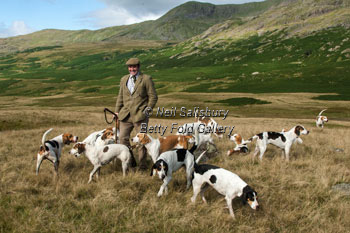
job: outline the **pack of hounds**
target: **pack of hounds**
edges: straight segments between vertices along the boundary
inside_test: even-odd
[[[151,170],[151,176],[158,175],[163,182],[157,194],[158,197],[168,193],[168,185],[172,178],[172,174],[184,166],[186,173],[187,189],[193,186],[193,195],[190,200],[194,203],[198,194],[200,194],[203,202],[207,203],[204,194],[205,190],[210,186],[225,197],[228,207],[230,215],[235,218],[232,206],[232,199],[239,196],[244,204],[248,203],[251,208],[255,210],[259,208],[257,192],[244,181],[236,174],[223,168],[208,164],[198,164],[206,152],[205,145],[214,143],[212,135],[222,139],[223,135],[216,130],[205,133],[198,133],[198,127],[203,124],[210,129],[217,129],[218,125],[213,118],[199,118],[193,123],[184,124],[183,127],[193,127],[194,135],[171,135],[155,139],[147,133],[138,133],[131,140],[136,145],[144,145],[148,154],[151,158],[153,163]],[[92,181],[94,174],[98,178],[100,174],[100,170],[102,166],[116,159],[121,160],[123,177],[125,175],[129,167],[135,167],[136,163],[133,158],[131,148],[116,142],[116,134],[119,135],[119,130],[114,128],[108,128],[98,131],[92,133],[86,138],[82,142],[78,142],[78,137],[68,133],[59,135],[49,140],[46,140],[47,135],[52,131],[52,127],[43,134],[40,148],[37,155],[36,174],[38,175],[41,164],[44,160],[49,160],[54,165],[54,169],[56,176],[58,173],[59,163],[63,146],[75,143],[68,153],[78,158],[82,153],[86,156],[92,164],[93,168],[89,175],[88,184]],[[302,125],[297,125],[287,131],[283,129],[281,132],[262,132],[257,134],[245,141],[240,134],[229,135],[229,139],[235,143],[235,147],[227,152],[228,157],[234,154],[244,154],[249,152],[248,144],[256,139],[256,145],[253,157],[258,154],[261,161],[269,143],[282,149],[282,154],[288,162],[290,151],[293,144],[303,142],[300,136],[309,134],[309,131],[305,129]],[[316,118],[316,126],[320,128],[324,127],[325,122],[328,122],[327,117],[321,114],[327,109],[323,109]],[[194,151],[200,150],[200,155],[195,160]]]

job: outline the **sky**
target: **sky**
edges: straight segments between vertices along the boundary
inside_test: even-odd
[[[141,22],[147,20],[155,20],[173,8],[188,1],[189,0],[0,0],[0,38],[22,35],[45,29],[58,29],[73,30],[86,29],[95,30],[111,26],[126,25]],[[257,2],[263,0],[195,0],[199,2],[208,2],[214,4],[239,4],[253,1]]]

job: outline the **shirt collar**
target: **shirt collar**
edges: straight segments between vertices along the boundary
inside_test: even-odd
[[[137,80],[140,74],[140,72],[139,72],[135,75],[136,77]],[[130,74],[129,77],[130,78],[133,76]]]

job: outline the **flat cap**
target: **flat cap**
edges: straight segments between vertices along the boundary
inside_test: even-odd
[[[137,58],[130,58],[126,63],[126,65],[129,65],[127,66],[132,65],[140,65],[140,60]]]

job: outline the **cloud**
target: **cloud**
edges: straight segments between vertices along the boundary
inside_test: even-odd
[[[24,21],[13,21],[11,25],[12,26],[7,27],[4,23],[0,23],[0,38],[4,38],[9,37],[20,35],[28,34],[34,31],[34,30],[27,25],[26,25]]]
[[[86,19],[84,20],[94,28],[100,28],[119,25],[127,25],[145,21],[148,20],[153,20],[158,18],[162,15],[161,14],[157,15],[152,13],[134,14],[130,13],[127,9],[121,8],[107,8],[99,10],[98,10],[85,15],[86,16],[82,17]]]
[[[126,25],[141,22],[148,20],[154,20],[160,17],[173,8],[184,3],[189,0],[170,0],[172,1],[164,0],[98,0],[106,6],[105,8],[91,12],[86,14],[81,17],[83,22],[88,24],[94,28],[100,28],[112,26],[122,25]],[[240,4],[240,3],[252,1],[253,0],[198,0],[204,2],[209,2],[213,4]],[[262,0],[255,0],[260,1]]]
[[[166,11],[176,6],[185,2],[187,1],[183,0],[174,0],[170,1],[160,0],[151,0],[153,1],[145,0],[99,0],[102,2],[109,8],[117,9],[120,8],[124,9],[131,14],[136,15],[150,14],[151,13],[157,15],[162,14]]]

